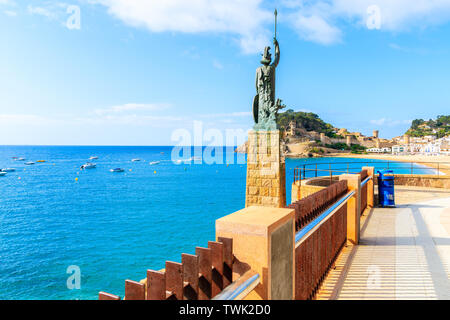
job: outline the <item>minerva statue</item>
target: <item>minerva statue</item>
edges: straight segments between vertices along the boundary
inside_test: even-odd
[[[265,47],[261,62],[262,66],[257,69],[256,74],[256,89],[257,93],[253,102],[253,113],[255,124],[254,129],[267,131],[278,130],[276,122],[278,111],[279,110],[285,107],[280,99],[275,99],[275,71],[280,59],[280,50],[278,42],[276,38],[276,26],[277,12],[275,9],[275,36],[273,42],[275,49],[275,58],[273,62],[269,47]]]

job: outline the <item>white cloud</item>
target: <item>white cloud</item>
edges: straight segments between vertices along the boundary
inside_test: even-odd
[[[50,19],[54,19],[56,18],[56,14],[55,13],[50,11],[48,8],[40,7],[35,7],[31,5],[28,5],[27,9],[28,13],[32,14],[33,15],[39,15],[44,16]]]
[[[94,1],[107,7],[109,13],[129,25],[136,27],[143,27],[153,32],[164,32],[201,33],[212,32],[233,34],[238,37],[240,45],[245,53],[252,53],[261,51],[262,40],[267,40],[267,31],[264,27],[264,23],[272,21],[273,13],[260,7],[263,0],[197,0],[193,1],[181,0],[150,0],[146,1],[136,0],[98,0]]]
[[[41,116],[37,115],[29,114],[0,114],[0,124],[5,125],[47,125],[51,123],[54,123],[56,120]]]
[[[282,2],[286,9],[292,11],[288,20],[293,27],[299,34],[301,38],[322,44],[330,44],[340,42],[342,35],[342,25],[349,25],[361,27],[366,27],[366,23],[369,16],[367,11],[369,7],[375,5],[380,9],[380,30],[391,32],[402,32],[411,30],[415,28],[425,28],[434,25],[444,23],[450,21],[450,0],[371,0],[321,0],[317,1],[295,0],[286,0]]]
[[[299,13],[293,20],[293,24],[302,39],[303,38],[305,40],[319,43],[324,45],[328,45],[336,43],[341,41],[342,33],[340,29],[331,25],[323,18],[317,15],[305,16]]]
[[[411,124],[412,120],[395,120],[388,118],[382,118],[380,119],[370,120],[370,123],[374,125],[380,126],[384,126],[393,127],[403,125],[407,125]]]
[[[170,107],[170,105],[168,104],[144,104],[130,103],[126,103],[128,104],[119,105],[106,108],[96,109],[94,111],[95,114],[101,116],[105,115],[118,114],[122,114],[126,112],[133,111],[158,111],[166,109]]]
[[[430,50],[426,48],[414,48],[402,46],[395,43],[391,43],[390,42],[389,47],[397,51],[399,51],[405,53],[410,53],[422,55],[429,54],[430,52]]]
[[[221,70],[225,67],[217,60],[213,60],[213,67],[217,69]]]
[[[253,114],[250,112],[234,112],[230,113],[222,113],[210,114],[206,114],[200,115],[201,117],[206,118],[225,118],[234,117],[232,118],[239,117],[249,117]]]
[[[17,16],[17,12],[9,10],[5,10],[4,13],[5,14],[11,17],[13,17]]]
[[[367,8],[372,5],[376,5],[380,8],[381,18],[381,30],[394,31],[404,31],[414,27],[426,27],[435,24],[449,21],[450,17],[450,0],[416,0],[412,1],[408,0],[333,0],[334,11],[338,14],[344,16],[353,17],[364,25],[367,17]]]

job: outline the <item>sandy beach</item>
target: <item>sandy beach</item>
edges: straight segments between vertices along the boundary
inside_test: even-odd
[[[434,168],[439,168],[439,170],[447,175],[450,174],[450,156],[435,156],[413,155],[403,155],[381,154],[371,154],[363,155],[347,153],[334,153],[332,154],[327,154],[326,157],[337,157],[354,158],[373,159],[394,161],[405,162],[413,162],[418,163]]]

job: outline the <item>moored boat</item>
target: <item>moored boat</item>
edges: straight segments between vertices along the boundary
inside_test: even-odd
[[[148,164],[152,165],[156,165],[160,163],[160,161],[153,161]]]
[[[115,173],[120,172],[124,172],[125,170],[121,168],[116,168],[114,169],[110,169],[110,172],[114,172]]]
[[[137,162],[141,161],[141,159],[137,158],[130,160],[133,162]]]
[[[13,172],[16,170],[13,168],[3,168],[5,169],[1,169],[0,172]]]
[[[26,161],[25,165],[34,165],[35,163],[31,161],[27,162]]]
[[[88,162],[88,163],[85,164],[80,167],[82,169],[92,169],[96,168],[96,164]]]
[[[7,173],[8,172],[0,171],[0,177],[2,177],[6,175]]]

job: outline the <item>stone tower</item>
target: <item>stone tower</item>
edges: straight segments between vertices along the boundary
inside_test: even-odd
[[[352,136],[351,135],[347,135],[346,138],[346,144],[349,146],[351,146],[352,140]]]
[[[373,137],[377,139],[379,136],[379,131],[378,130],[374,130],[373,133]]]
[[[404,137],[404,144],[409,145],[410,143],[410,136],[407,134],[405,134]]]

